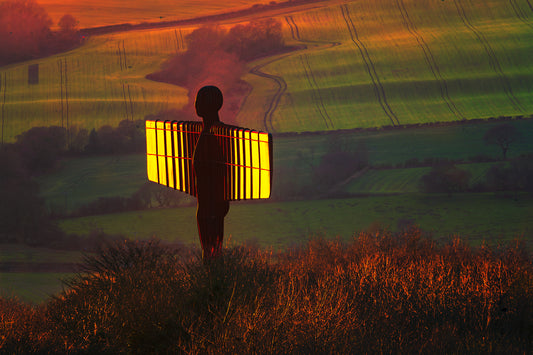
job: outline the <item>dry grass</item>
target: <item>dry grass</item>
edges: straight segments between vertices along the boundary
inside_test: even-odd
[[[13,300],[0,300],[0,349],[7,352],[138,353],[411,353],[530,353],[533,348],[533,272],[531,258],[519,244],[497,249],[484,247],[473,249],[458,239],[445,246],[439,246],[422,236],[419,230],[412,229],[397,235],[385,232],[357,235],[350,244],[334,240],[315,239],[302,247],[275,253],[248,246],[229,247],[219,260],[204,265],[196,253],[189,250],[173,251],[154,242],[115,245],[86,260],[84,272],[68,282],[68,289],[52,301],[34,308]]]

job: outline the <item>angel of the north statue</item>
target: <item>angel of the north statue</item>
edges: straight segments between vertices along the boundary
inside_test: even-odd
[[[229,209],[229,201],[253,199],[265,199],[270,197],[272,182],[272,134],[220,123],[218,112],[222,105],[222,94],[216,86],[206,86],[199,90],[195,101],[196,112],[204,121],[172,121],[150,120],[146,121],[147,163],[147,174],[149,180],[189,194],[197,198],[197,223],[204,259],[214,258],[219,255],[222,247],[224,218]]]

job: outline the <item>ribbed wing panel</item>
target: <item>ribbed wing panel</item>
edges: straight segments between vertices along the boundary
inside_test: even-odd
[[[221,124],[216,124],[212,129],[211,133],[215,135],[222,153],[226,170],[226,176],[224,184],[224,195],[227,200],[264,199],[270,197],[272,181],[272,138],[271,134],[238,127]],[[147,165],[147,174],[149,180],[187,193],[196,197],[196,188],[193,167],[193,156],[195,147],[203,127],[202,122],[188,121],[157,121],[146,121]]]

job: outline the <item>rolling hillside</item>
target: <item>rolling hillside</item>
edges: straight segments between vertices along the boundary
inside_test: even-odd
[[[112,25],[126,23],[134,23],[188,19],[195,17],[216,14],[230,10],[236,10],[256,4],[268,3],[268,1],[254,0],[236,0],[216,1],[210,0],[198,1],[190,0],[177,2],[173,0],[153,0],[149,1],[135,0],[126,2],[118,0],[100,1],[86,0],[70,1],[67,5],[64,1],[52,0],[39,0],[38,3],[45,8],[53,20],[59,19],[64,13],[69,13],[78,19],[82,28]]]
[[[295,7],[278,11],[276,17],[282,23],[286,43],[296,45],[302,49],[249,63],[249,72],[244,78],[252,87],[235,121],[245,126],[277,132],[332,130],[360,127],[374,127],[502,116],[528,116],[533,113],[532,84],[533,69],[529,63],[533,50],[528,44],[533,40],[533,12],[528,0],[507,2],[474,0],[469,2],[443,1],[420,6],[414,1],[402,0],[344,2],[323,2],[302,9]],[[116,125],[121,119],[136,119],[168,109],[179,109],[187,102],[187,92],[183,88],[149,81],[144,77],[155,70],[171,55],[186,48],[185,38],[195,27],[133,31],[92,37],[79,49],[49,58],[0,68],[0,113],[3,141],[12,141],[16,135],[33,126],[46,125],[80,126],[95,128],[105,124]],[[39,64],[39,83],[28,85],[29,64]]]

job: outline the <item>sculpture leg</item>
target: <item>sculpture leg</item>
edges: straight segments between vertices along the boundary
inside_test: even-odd
[[[204,215],[200,213],[197,213],[197,222],[199,235],[203,253],[203,259],[208,259],[217,257],[222,249],[223,235],[224,216],[208,215]]]

